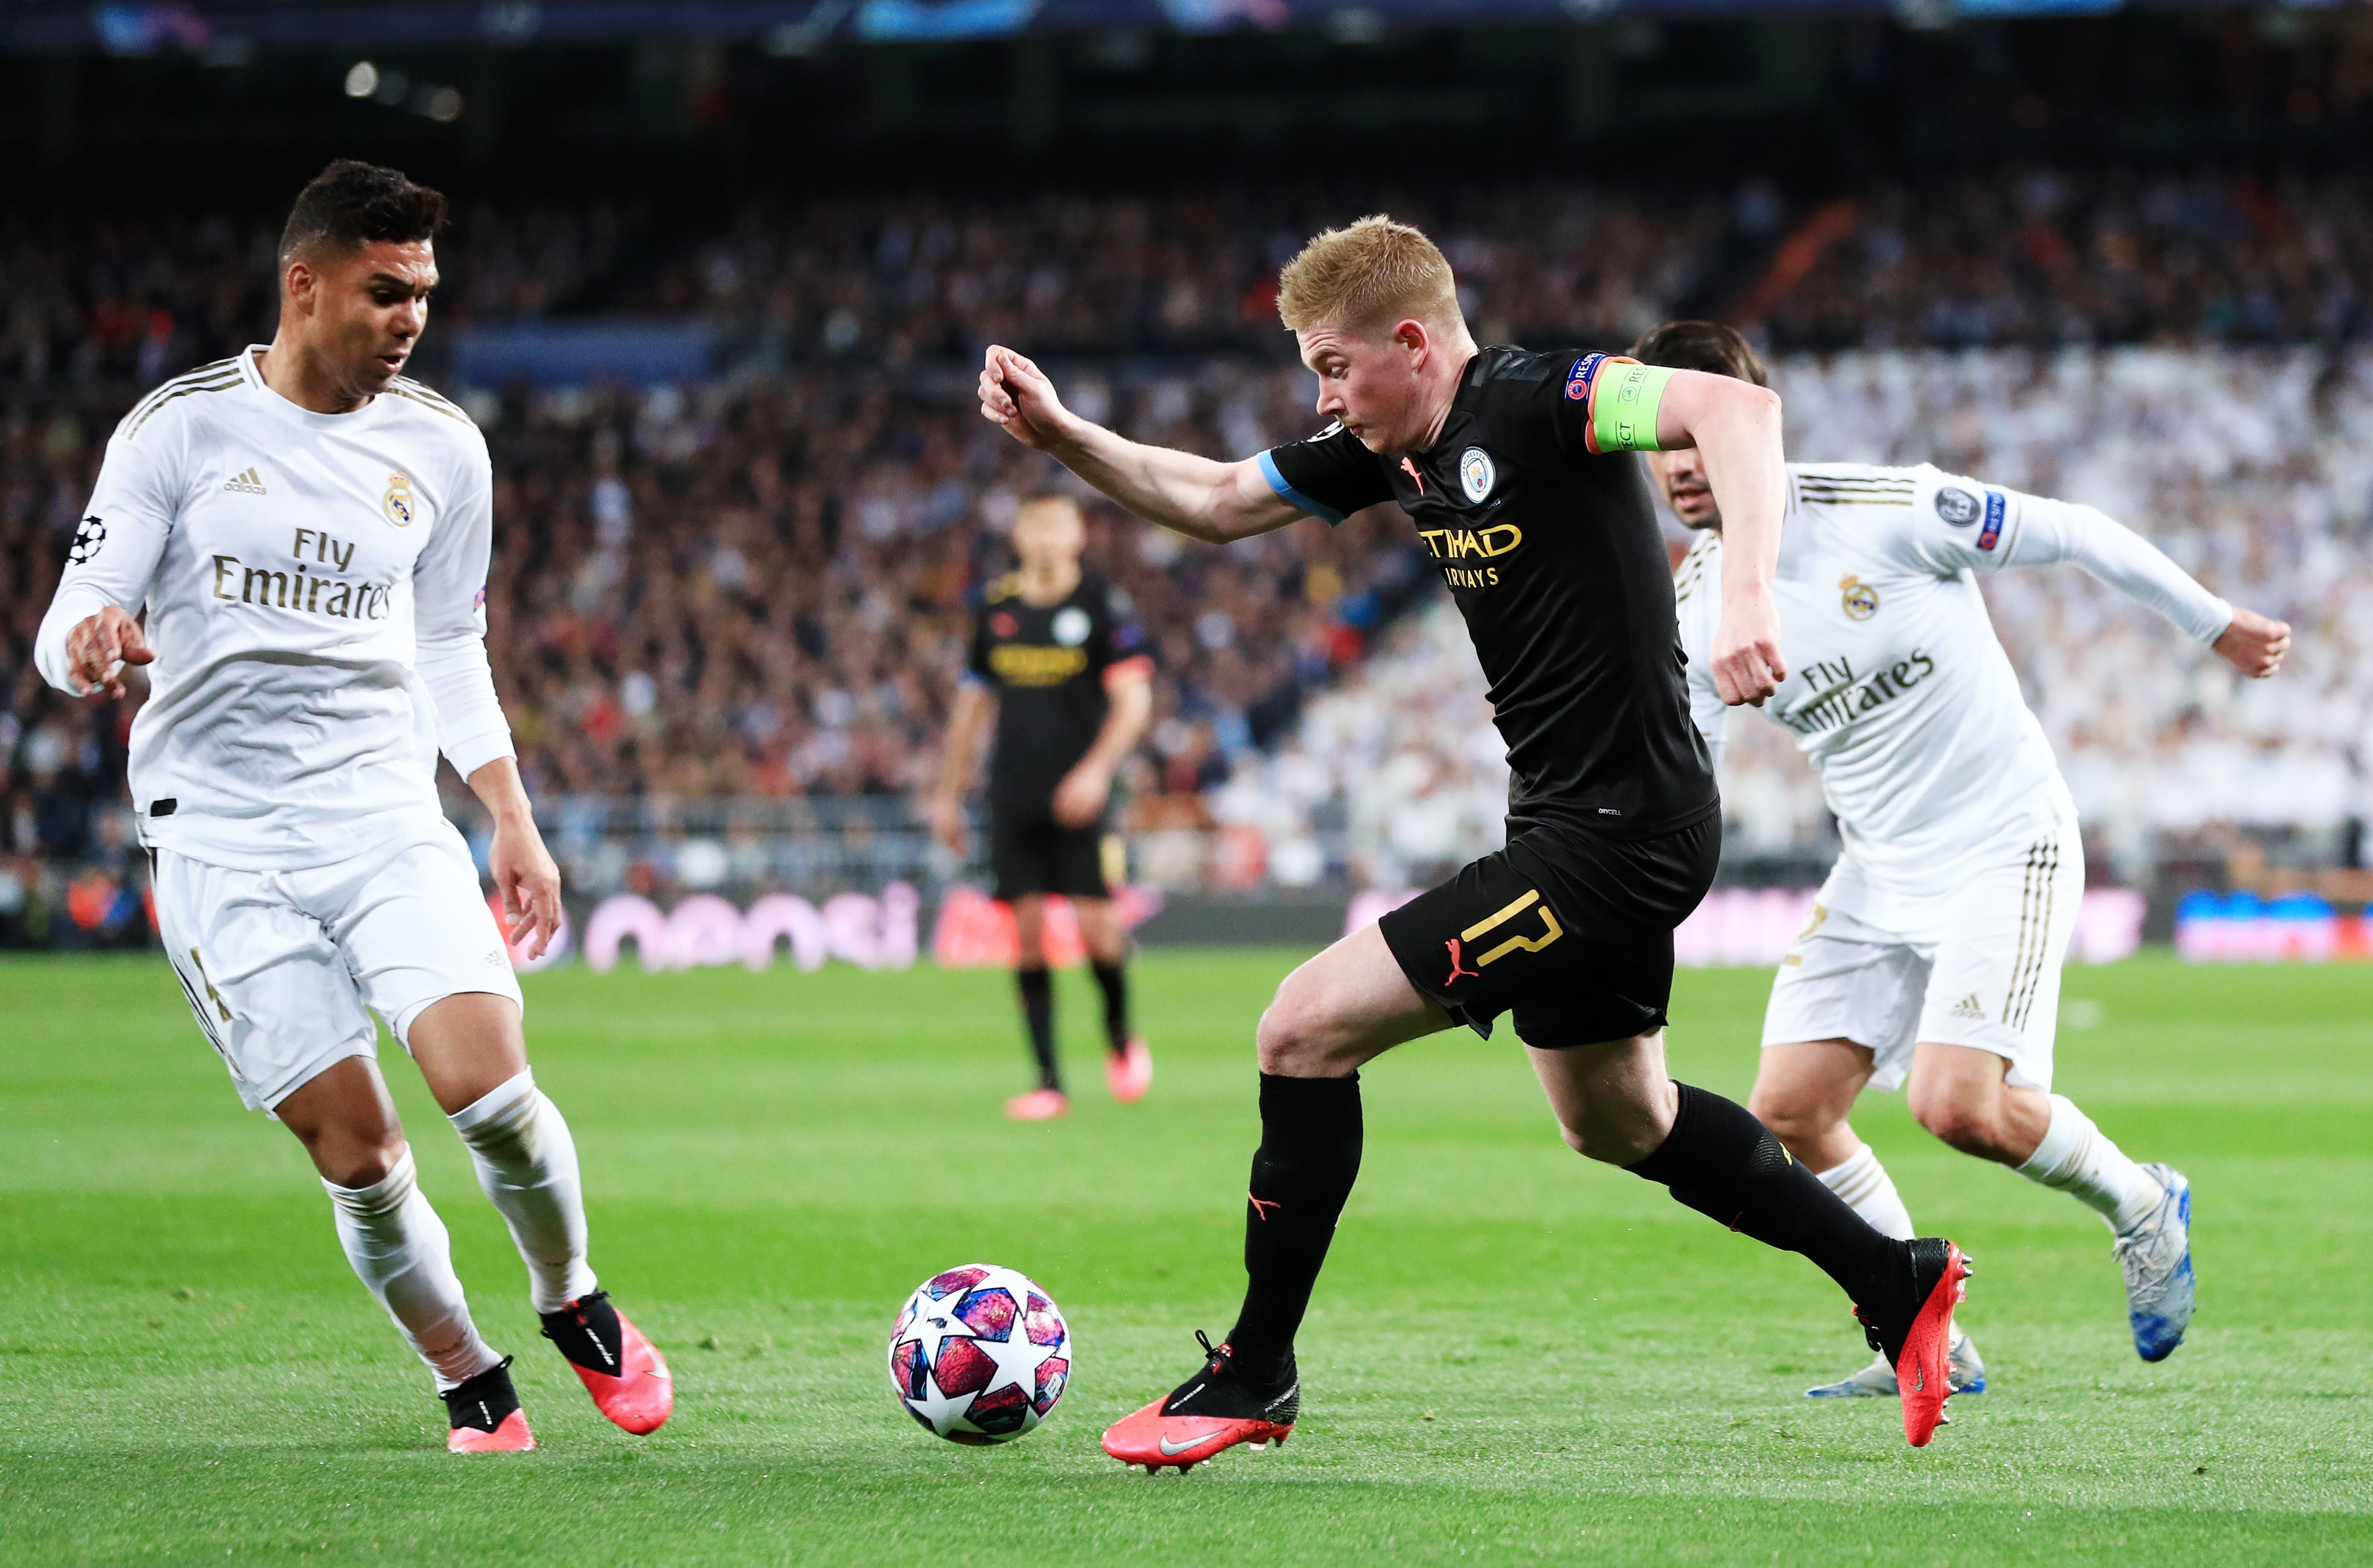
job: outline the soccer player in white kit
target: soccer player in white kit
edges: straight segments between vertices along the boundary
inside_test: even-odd
[[[1793,463],[1776,585],[1789,678],[1763,712],[1791,731],[1818,776],[1845,847],[1775,977],[1750,1108],[1808,1168],[1880,1231],[1909,1238],[1913,1223],[1889,1176],[1847,1121],[1861,1089],[1905,1086],[1913,1117],[1943,1141],[2071,1195],[2100,1213],[2114,1234],[2137,1353],[2154,1363],[2177,1348],[2194,1309],[2188,1180],[2169,1164],[2136,1164],[2065,1096],[2051,1094],[2061,967],[2084,894],[2084,854],[2073,802],[1992,626],[1977,574],[2067,561],[2121,590],[2251,677],[2273,675],[2288,649],[2288,626],[2219,600],[2138,535],[2092,508],[2014,492],[1931,468]],[[1707,671],[1717,622],[1721,520],[1693,452],[1649,456],[1676,515],[1700,535],[1676,574],[1680,628],[1689,660],[1692,713],[1718,763],[1728,714]],[[1678,322],[1654,328],[1633,350],[1645,363],[1722,373],[1764,385],[1762,363],[1743,336],[1716,323]],[[1895,1395],[1896,1375],[1883,1362],[1808,1393],[1818,1396]],[[1973,1346],[1958,1334],[1951,1359],[1956,1392],[1982,1392],[1985,1372]]]
[[[42,675],[70,693],[120,697],[124,665],[147,665],[152,693],[131,730],[129,772],[165,950],[198,1022],[247,1106],[274,1115],[301,1140],[321,1176],[346,1257],[436,1378],[455,1452],[517,1451],[535,1446],[502,1356],[479,1337],[375,1058],[378,1014],[415,1059],[527,1264],[533,1308],[606,1417],[635,1433],[656,1430],[672,1408],[667,1364],[596,1286],[571,1133],[529,1070],[508,941],[543,952],[560,922],[559,874],[534,825],[483,645],[493,488],[485,439],[462,409],[401,374],[424,326],[445,199],[392,170],[340,160],[299,193],[280,243],[281,317],[273,343],[164,382],[117,427],[36,649]],[[433,778],[441,749],[496,822],[489,860],[510,930],[491,916],[466,846],[440,812]]]

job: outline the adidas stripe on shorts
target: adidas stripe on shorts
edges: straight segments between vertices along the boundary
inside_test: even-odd
[[[2075,820],[2068,816],[2042,823],[2028,840],[2007,839],[2002,849],[1914,895],[1876,886],[1862,873],[1850,850],[1832,870],[1818,898],[1814,917],[1783,958],[1768,1005],[1763,1044],[1846,1038],[1871,1048],[1876,1058],[1872,1086],[1890,1090],[1903,1083],[1917,1043],[1970,1046],[2007,1059],[2011,1084],[2050,1090],[2063,961],[2075,930],[2085,883],[2083,848]]]

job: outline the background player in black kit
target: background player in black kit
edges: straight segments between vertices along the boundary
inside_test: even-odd
[[[1283,1437],[1300,1411],[1292,1340],[1362,1156],[1358,1067],[1396,1045],[1462,1022],[1482,1032],[1508,1010],[1571,1147],[1667,1186],[1677,1200],[1771,1246],[1806,1254],[1849,1293],[1872,1343],[1900,1367],[1907,1437],[1924,1445],[1944,1415],[1946,1349],[1966,1266],[1950,1242],[1882,1236],[1793,1160],[1742,1106],[1669,1079],[1662,1053],[1675,927],[1702,897],[1718,858],[1719,803],[1708,757],[1689,719],[1667,559],[1634,451],[1695,445],[1731,531],[1713,672],[1725,702],[1761,702],[1785,675],[1771,586],[1785,493],[1778,398],[1745,382],[1590,354],[1475,347],[1442,253],[1418,230],[1374,216],[1315,239],[1280,275],[1280,310],[1336,424],[1314,439],[1231,464],[1130,442],[1069,412],[1035,365],[992,345],[979,385],[985,415],[1145,518],[1207,541],[1237,538],[1393,499],[1410,514],[1467,621],[1513,770],[1507,848],[1304,964],[1285,980],[1258,1026],[1262,1128],[1245,1211],[1248,1290],[1234,1328],[1195,1376],[1105,1433],[1105,1451],[1129,1463],[1189,1465],[1235,1443]]]
[[[952,849],[964,848],[963,802],[982,733],[994,713],[996,727],[988,789],[995,895],[1013,907],[1018,935],[1016,982],[1038,1073],[1038,1087],[1007,1102],[1008,1115],[1023,1120],[1051,1120],[1069,1110],[1058,1066],[1051,978],[1043,946],[1044,899],[1057,894],[1070,900],[1105,1004],[1107,1087],[1123,1103],[1143,1098],[1152,1076],[1149,1047],[1130,1030],[1125,971],[1126,938],[1109,897],[1104,824],[1115,768],[1142,735],[1151,711],[1151,661],[1125,593],[1081,565],[1085,526],[1075,502],[1064,496],[1044,496],[1026,501],[1017,511],[1012,536],[1021,568],[988,586],[976,622],[962,683],[952,711],[940,788],[931,803],[935,832]]]

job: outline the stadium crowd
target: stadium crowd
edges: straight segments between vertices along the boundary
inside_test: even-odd
[[[1000,337],[1060,363],[1074,404],[1142,439],[1237,456],[1311,429],[1306,386],[1273,322],[1273,268],[1316,222],[1378,205],[1433,226],[1456,263],[1479,336],[1618,345],[1659,316],[1730,296],[1761,301],[1773,347],[1853,351],[1782,358],[1793,454],[1939,463],[2099,505],[2145,531],[2222,591],[2301,624],[2293,673],[2245,693],[2071,573],[2002,581],[1993,603],[2089,813],[2132,836],[2270,820],[2318,833],[2361,814],[2368,719],[2342,673],[2361,667],[2373,381],[2352,343],[2372,331],[2373,200],[2345,181],[2273,189],[2232,178],[2125,179],[2036,172],[1795,209],[1771,188],[1654,199],[1572,184],[1465,194],[1378,192],[1350,204],[1309,193],[995,202],[922,196],[753,206],[707,233],[625,206],[500,208],[466,203],[439,259],[450,281],[429,352],[471,322],[591,312],[703,318],[719,345],[713,378],[647,391],[455,387],[488,427],[499,486],[491,648],[532,785],[544,797],[903,796],[929,768],[971,591],[1003,567],[1002,528],[1018,498],[1054,474],[972,414],[968,368],[980,342]],[[1392,655],[1356,670],[1375,630],[1432,592],[1395,516],[1303,527],[1219,552],[1186,543],[1099,510],[1093,558],[1136,599],[1162,665],[1155,731],[1129,777],[1141,828],[1257,827],[1278,878],[1377,877],[1459,857],[1497,831],[1501,766],[1463,642],[1434,610],[1396,631]],[[0,214],[0,925],[33,907],[43,864],[77,927],[120,926],[131,840],[118,801],[129,708],[88,710],[42,688],[29,646],[114,417],[161,377],[270,335],[273,231],[267,225]],[[1765,725],[1733,751],[1734,835],[1757,852],[1817,843],[1827,830],[1816,792]],[[80,907],[56,868],[97,868]]]

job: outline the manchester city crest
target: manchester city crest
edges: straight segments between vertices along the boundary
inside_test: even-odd
[[[1488,453],[1479,447],[1469,447],[1461,453],[1458,470],[1462,490],[1470,503],[1479,504],[1490,494],[1496,481],[1495,467]]]
[[[1842,611],[1848,618],[1856,622],[1866,621],[1876,614],[1879,607],[1878,594],[1870,585],[1861,582],[1856,575],[1849,574],[1840,579]]]
[[[407,527],[415,521],[415,502],[408,476],[402,474],[390,474],[390,486],[382,499],[383,513],[391,523],[399,528]]]

